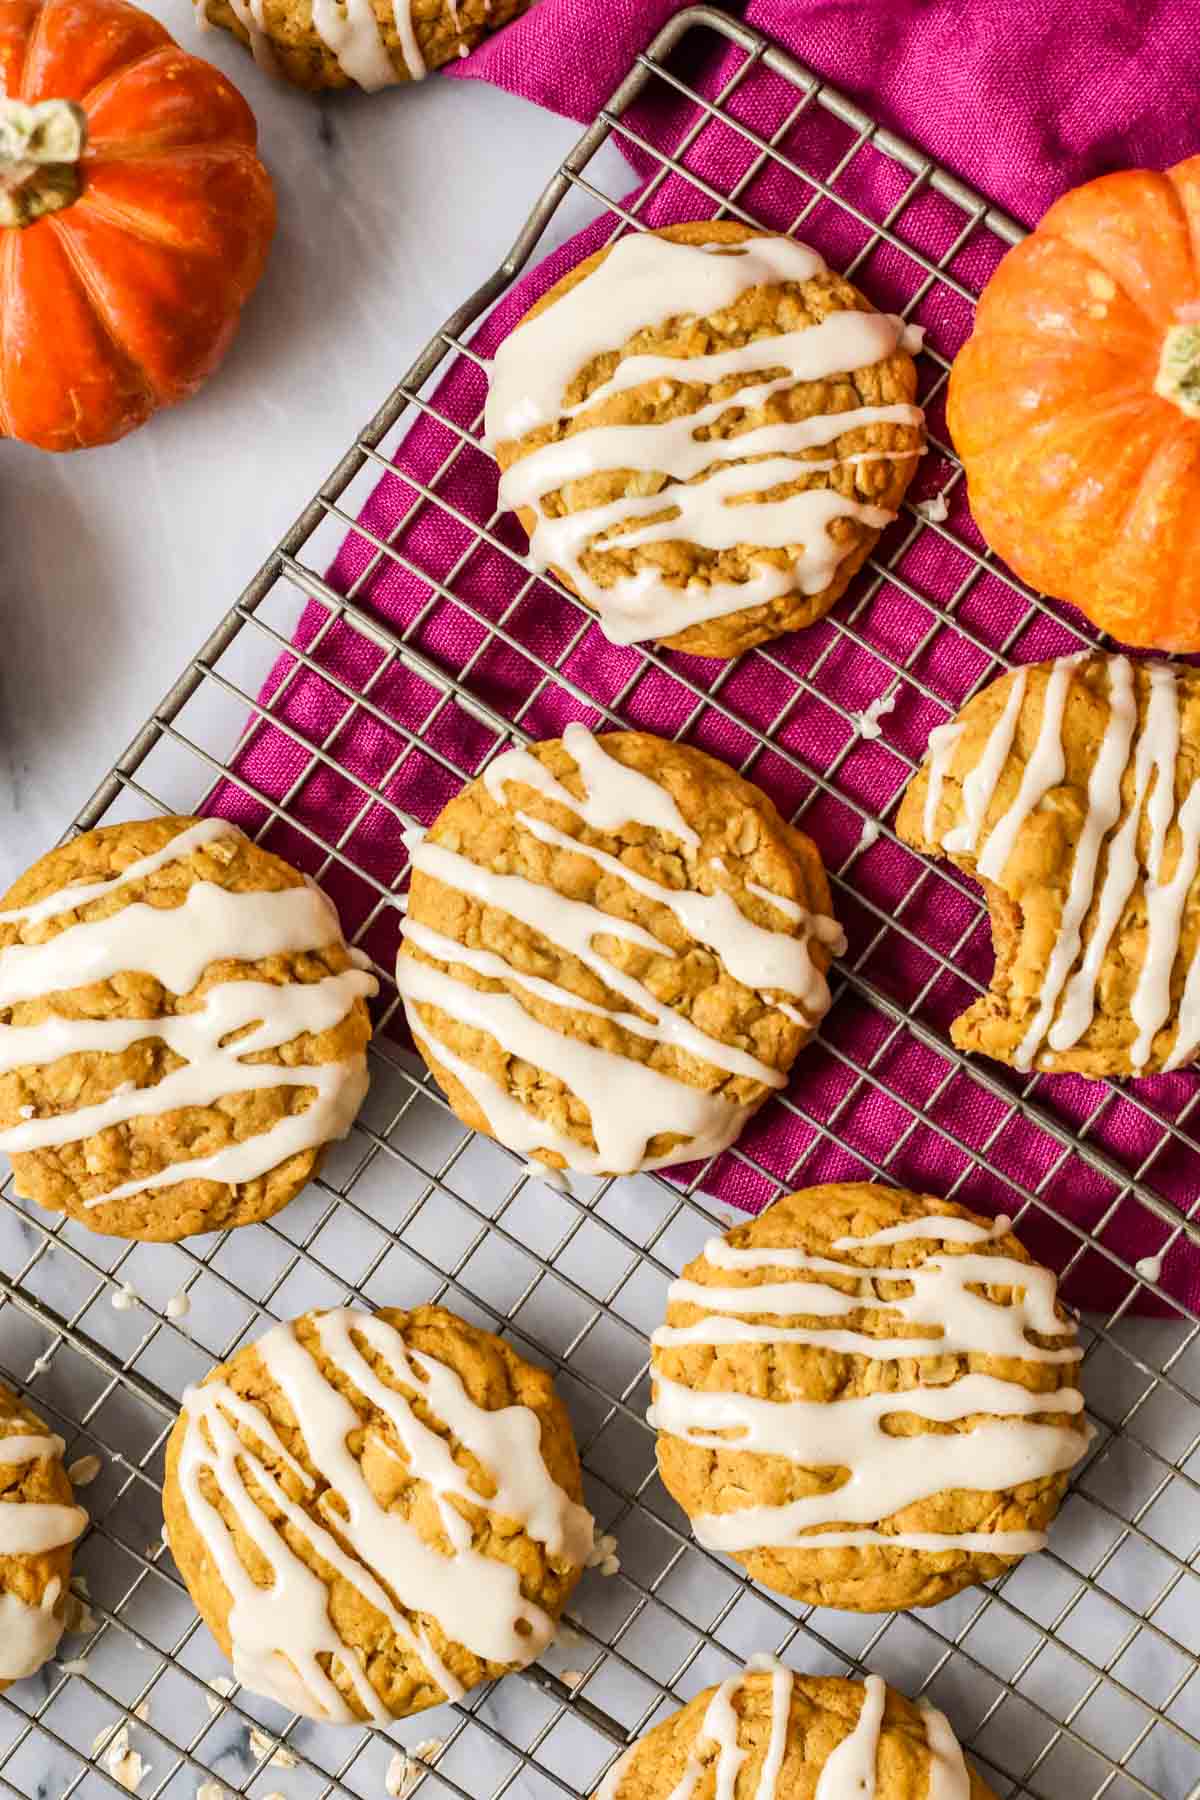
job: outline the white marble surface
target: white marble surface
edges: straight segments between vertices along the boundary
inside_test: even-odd
[[[218,62],[243,90],[259,119],[262,153],[277,183],[281,222],[268,269],[225,364],[200,395],[115,446],[58,458],[0,440],[0,598],[5,626],[0,671],[0,881],[4,884],[56,839],[107,767],[438,323],[495,267],[579,127],[483,84],[433,81],[412,89],[314,99],[270,81],[222,31],[198,35],[184,0],[149,5],[188,47]]]

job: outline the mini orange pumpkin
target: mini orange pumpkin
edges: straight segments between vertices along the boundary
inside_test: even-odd
[[[190,395],[216,367],[234,335],[242,306],[261,275],[276,220],[273,186],[256,153],[256,126],[248,106],[223,73],[179,49],[161,24],[124,0],[0,0],[0,433],[58,452],[114,441],[142,423],[155,411]]]
[[[1078,606],[1096,625],[1127,644],[1178,651],[1200,651],[1200,159],[1198,155],[1163,173],[1135,170],[1104,176],[1069,193],[1050,209],[1032,235],[1005,255],[980,300],[973,334],[953,364],[947,419],[964,466],[972,511],[988,543],[1030,584]]]

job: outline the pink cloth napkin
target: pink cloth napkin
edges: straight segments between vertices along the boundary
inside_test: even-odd
[[[957,970],[986,984],[991,942],[972,897],[885,836],[859,848],[864,819],[889,817],[912,760],[977,679],[997,671],[990,649],[1026,661],[1078,648],[1080,633],[1052,608],[1021,630],[1026,601],[998,575],[967,582],[972,566],[954,541],[980,542],[957,489],[944,533],[903,516],[882,548],[905,546],[896,577],[870,588],[861,577],[836,610],[850,632],[823,623],[747,657],[728,680],[714,662],[611,646],[595,626],[576,644],[580,613],[497,549],[472,544],[496,507],[496,468],[472,445],[439,474],[460,440],[444,422],[418,417],[327,576],[437,667],[460,672],[482,702],[535,736],[556,736],[571,717],[596,725],[610,703],[626,724],[688,739],[737,765],[755,752],[751,727],[776,727],[777,749],[753,757],[746,770],[817,839],[829,867],[847,872],[835,901],[851,940],[850,962],[898,1005],[914,1007],[924,1038],[845,988],[788,1090],[798,1113],[772,1102],[703,1180],[705,1191],[753,1212],[783,1184],[870,1176],[879,1164],[899,1183],[1013,1214],[1032,1191],[1127,1263],[1160,1249],[1169,1232],[1110,1171],[1120,1170],[1185,1212],[1198,1194],[1195,1155],[1163,1132],[1197,1092],[1194,1075],[1159,1076],[1124,1092],[1072,1078],[1038,1078],[1032,1090],[1043,1115],[1084,1137],[1083,1153],[1015,1106],[1025,1086],[992,1064],[959,1069],[935,1047],[972,992]],[[1031,222],[1066,186],[1120,163],[1168,163],[1195,149],[1197,79],[1186,6],[1101,0],[1048,9],[1016,0],[892,0],[751,0],[743,15],[1014,215]],[[312,744],[426,822],[487,755],[496,733],[314,602],[295,637],[332,680],[281,657],[261,695],[277,722],[259,722],[213,805],[254,825],[264,813],[247,788],[287,802],[292,816],[390,888],[407,865],[396,814],[324,763],[306,774]],[[485,44],[452,75],[492,81],[572,117],[590,118],[674,7],[671,0],[545,0]],[[662,172],[654,150],[676,153],[686,171],[657,182],[640,216],[651,225],[710,213],[714,187],[772,228],[789,229],[816,190],[785,168],[754,173],[754,145],[721,120],[690,134],[696,109],[656,77],[639,101],[620,142],[641,182]],[[796,89],[758,65],[736,86],[728,111],[762,138],[773,136],[800,169],[828,177],[867,219],[884,219],[904,196],[911,175],[868,145],[836,117],[812,105],[793,123]],[[922,286],[924,271],[903,246],[934,259],[952,249],[965,221],[960,209],[925,191],[891,219],[898,245],[874,248],[855,275],[876,305],[896,310]],[[1125,1269],[1035,1203],[1021,1224],[1029,1246],[1068,1273],[1068,1294],[1093,1310],[1126,1302],[1134,1284]],[[541,291],[606,238],[610,214],[530,270],[490,314],[472,342],[486,358]],[[697,30],[675,64],[706,95],[721,93],[745,62],[743,51]],[[939,282],[912,313],[942,357],[951,357],[971,327],[969,302]],[[867,227],[819,197],[798,232],[841,266],[865,244]],[[431,403],[440,416],[470,430],[482,406],[486,380],[472,360],[451,361]],[[976,293],[1004,247],[982,228],[956,250],[948,266],[958,285]],[[1200,1258],[1182,1239],[1167,1256],[1162,1285],[1195,1308],[1200,1301]],[[378,896],[338,862],[322,879],[355,930]],[[850,718],[888,690],[898,664],[909,667],[880,737],[860,736]],[[310,869],[320,855],[304,832],[276,824],[266,841]],[[385,908],[365,942],[386,969],[394,959],[399,917]],[[936,495],[952,471],[946,458],[931,450],[913,494]],[[424,502],[403,476],[437,485],[441,505]],[[508,517],[496,530],[518,552],[524,535]],[[386,539],[407,566],[380,558],[371,539]],[[930,429],[944,440],[940,395],[933,395]],[[503,620],[505,639],[488,641],[487,621]],[[809,770],[826,774],[837,793],[815,788]]]

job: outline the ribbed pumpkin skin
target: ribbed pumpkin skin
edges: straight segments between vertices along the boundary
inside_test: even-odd
[[[24,228],[0,228],[0,433],[52,451],[66,451],[114,441],[197,389],[221,360],[235,332],[241,308],[261,276],[276,221],[272,180],[256,155],[256,124],[247,103],[218,69],[181,51],[161,24],[124,0],[0,0],[0,91],[31,103],[62,98],[80,103],[89,119],[81,195],[71,205]]]
[[[1032,235],[1005,256],[980,299],[973,334],[955,361],[949,386],[947,421],[965,467],[972,513],[989,545],[1030,585],[1076,605],[1099,627],[1126,644],[1177,651],[1200,650],[1200,421],[1153,391],[1168,327],[1200,316],[1200,159],[1198,155],[1165,172],[1131,171],[1105,176],[1072,191],[1050,209]]]

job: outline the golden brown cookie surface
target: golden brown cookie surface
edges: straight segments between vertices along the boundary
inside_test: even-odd
[[[653,1338],[654,1406],[660,1473],[704,1545],[733,1555],[756,1580],[802,1601],[866,1612],[936,1604],[971,1583],[988,1580],[1041,1541],[1065,1491],[1067,1472],[1086,1447],[1073,1327],[1056,1303],[1054,1280],[1010,1234],[950,1203],[864,1182],[817,1187],[785,1198],[708,1246],[671,1289],[666,1325]],[[821,1550],[822,1535],[842,1541]]]
[[[464,1122],[552,1166],[613,1173],[697,1158],[725,1146],[784,1076],[829,1003],[824,973],[839,936],[819,855],[810,840],[786,824],[761,792],[703,752],[637,732],[592,735],[573,725],[562,738],[504,754],[447,806],[417,849],[397,980],[418,1046]]]
[[[342,1311],[304,1316],[245,1347],[189,1394],[168,1446],[164,1504],[171,1548],[198,1609],[246,1684],[312,1717],[344,1722],[406,1716],[531,1661],[545,1648],[592,1544],[571,1424],[547,1374],[524,1362],[506,1343],[435,1306],[412,1310]]]
[[[365,1000],[375,984],[351,959],[331,904],[294,870],[225,823],[175,817],[95,829],[48,853],[14,885],[0,906],[0,1142],[12,1154],[17,1191],[99,1232],[152,1240],[172,1239],[268,1217],[294,1196],[315,1171],[324,1144],[347,1129],[366,1087],[365,1047],[371,1031]]]
[[[633,264],[622,278],[647,288],[646,321],[598,354],[583,343],[554,420],[514,434],[506,428],[507,405],[489,419],[502,472],[501,494],[519,513],[536,555],[598,612],[604,629],[620,643],[657,638],[669,647],[723,659],[823,616],[844,590],[903,497],[923,444],[914,365],[900,331],[804,247],[726,221],[678,224],[598,253],[567,275],[529,311],[522,327],[607,275],[602,266],[610,256],[634,259],[660,241],[689,248],[704,265],[713,261],[699,246],[770,245],[780,265],[709,313],[696,305],[694,272],[684,263],[654,279]],[[520,325],[497,354],[492,396],[521,359]],[[859,361],[840,365],[838,345]]]
[[[1196,670],[1096,653],[1012,670],[969,700],[954,723],[939,730],[899,809],[897,831],[925,854],[946,855],[982,885],[990,908],[996,960],[989,991],[955,1020],[951,1034],[960,1048],[982,1052],[1019,1067],[1102,1076],[1149,1073],[1193,1061],[1200,1043],[1200,676]]]
[[[606,1800],[665,1800],[680,1792],[708,1800],[716,1792],[731,1800],[819,1800],[852,1793],[872,1793],[876,1800],[924,1800],[932,1793],[949,1800],[990,1800],[990,1791],[967,1763],[945,1717],[913,1703],[874,1676],[864,1683],[832,1677],[795,1674],[769,1657],[760,1657],[721,1686],[707,1689],[644,1735],[611,1770],[599,1793]]]
[[[55,1652],[63,1627],[70,1577],[73,1544],[87,1524],[87,1514],[75,1504],[72,1486],[62,1463],[63,1442],[8,1389],[0,1386],[0,1689],[35,1672]]]
[[[490,33],[526,11],[535,0],[395,0],[324,0],[212,0],[194,0],[201,23],[225,28],[247,46],[264,69],[310,91],[360,86],[370,89],[417,79],[469,53]]]

